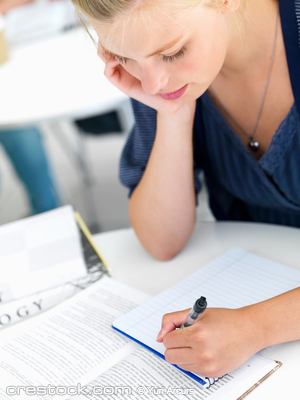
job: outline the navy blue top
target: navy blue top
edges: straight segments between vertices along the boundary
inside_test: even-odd
[[[253,157],[227,123],[210,98],[209,93],[204,93],[197,101],[197,105],[194,124],[194,179],[196,193],[200,190],[199,172],[203,169],[208,187],[210,206],[213,213],[218,220],[235,220],[265,222],[300,227],[300,121],[298,112],[300,108],[300,56],[298,26],[300,27],[300,0],[279,0],[282,28],[290,76],[295,102],[285,119],[281,123],[273,137],[269,147],[263,157],[258,161]],[[128,139],[123,151],[120,164],[120,180],[132,192],[141,179],[149,158],[156,132],[156,111],[132,99],[136,123]]]

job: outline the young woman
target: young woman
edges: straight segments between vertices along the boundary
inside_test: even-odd
[[[72,0],[79,11],[88,18],[99,36],[99,55],[106,63],[105,74],[111,82],[133,99],[136,125],[128,140],[122,155],[120,175],[122,182],[131,189],[130,210],[131,222],[143,246],[156,258],[166,260],[173,258],[183,247],[194,229],[196,197],[201,185],[198,177],[200,170],[204,170],[209,192],[211,208],[217,219],[259,221],[300,227],[300,124],[298,112],[300,105],[300,59],[297,23],[294,0],[233,0]],[[164,341],[166,348],[166,360],[188,370],[210,377],[219,376],[235,368],[260,349],[273,344],[300,339],[300,290],[296,289],[264,302],[235,310],[208,308],[195,326],[175,331],[188,312],[171,313],[165,317],[157,341]]]

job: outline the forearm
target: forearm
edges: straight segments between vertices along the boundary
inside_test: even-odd
[[[249,306],[249,311],[251,319],[255,322],[257,329],[260,334],[262,342],[260,346],[262,348],[276,344],[300,339],[300,288],[295,289],[260,303]]]
[[[139,184],[133,193],[130,201],[129,212],[132,225],[145,249],[156,258],[163,260],[171,259],[182,249],[193,231],[195,220],[195,194],[193,174],[193,151],[192,134],[193,126],[191,118],[185,122],[175,116],[166,117],[158,114],[157,121],[157,132],[150,158],[143,176]]]

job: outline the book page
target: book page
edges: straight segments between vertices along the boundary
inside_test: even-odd
[[[105,276],[103,279],[63,304],[51,310],[42,316],[42,321],[20,335],[5,343],[0,348],[0,385],[3,394],[8,386],[46,386],[50,384],[54,386],[65,386],[88,382],[109,366],[132,351],[134,345],[126,338],[110,329],[113,320],[149,298],[149,296]],[[43,399],[50,399],[54,396],[44,396]],[[9,395],[10,400],[15,397]],[[15,395],[16,400],[21,398]]]
[[[99,252],[95,247],[88,229],[84,223],[78,212],[75,215],[78,225],[79,234],[80,234],[81,249],[84,260],[86,271],[85,276],[44,291],[12,301],[0,302],[0,330],[6,328],[19,321],[30,317],[40,312],[50,308],[56,305],[91,285],[105,275],[109,275],[107,267]],[[71,208],[67,207],[66,211],[71,213],[71,217],[73,220],[73,212]]]
[[[256,355],[250,358],[247,364],[239,368],[217,381],[208,388],[203,388],[194,380],[190,378],[152,353],[141,347],[124,359],[120,361],[109,369],[96,379],[91,382],[82,389],[85,395],[72,397],[72,400],[82,400],[86,399],[93,400],[99,399],[99,395],[108,395],[115,399],[129,399],[133,400],[158,398],[162,400],[178,399],[201,400],[207,399],[216,400],[236,399],[240,396],[270,370],[270,366],[275,366],[275,362]],[[258,375],[256,371],[260,371]]]
[[[164,314],[185,309],[192,307],[195,301],[201,296],[207,297],[208,307],[238,308],[264,300],[300,286],[300,271],[282,265],[239,249],[232,249],[179,283],[161,293],[127,314],[114,321],[113,327],[162,355],[165,351],[164,344],[155,342],[157,335],[161,328],[161,322]]]
[[[81,249],[79,233],[76,223],[74,212],[71,206],[66,206],[18,221],[13,222],[0,227],[0,263],[1,267],[0,284],[0,304],[11,301],[58,286],[82,277],[87,273]]]

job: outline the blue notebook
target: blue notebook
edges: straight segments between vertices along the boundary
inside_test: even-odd
[[[185,309],[192,307],[196,299],[204,295],[207,299],[208,307],[238,308],[265,300],[297,287],[300,286],[300,271],[288,267],[239,249],[232,249],[182,281],[156,296],[135,309],[115,320],[112,326],[116,330],[163,358],[165,349],[164,344],[155,342],[157,335],[161,328],[162,316],[167,313]],[[206,387],[212,384],[213,380],[184,371],[182,371],[200,383],[201,386]],[[271,362],[270,371],[275,368]]]

